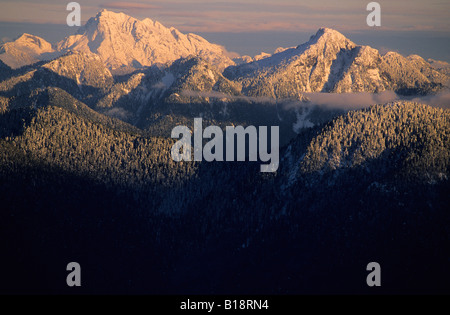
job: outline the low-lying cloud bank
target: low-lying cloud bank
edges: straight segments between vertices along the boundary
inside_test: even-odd
[[[253,97],[241,95],[236,96],[217,91],[200,91],[184,90],[181,92],[181,96],[188,97],[197,97],[217,99],[223,100],[236,101],[252,102],[257,103],[262,103],[275,104],[278,102],[274,98],[266,97]]]
[[[432,106],[441,108],[450,109],[450,91],[445,91],[438,94],[420,97],[411,98],[407,99],[416,102],[427,104]]]
[[[105,115],[115,118],[125,121],[127,121],[132,115],[131,113],[124,109],[120,107],[114,107],[116,108],[112,108],[104,112]]]
[[[380,93],[369,93],[365,92],[357,93],[345,93],[341,94],[329,93],[306,93],[305,95],[309,100],[308,104],[323,106],[334,109],[355,110],[369,107],[369,106],[377,104],[385,104],[397,101],[410,101],[425,104],[436,107],[450,109],[450,91],[447,90],[434,95],[408,97],[399,95],[392,91],[387,91]]]
[[[399,95],[392,91],[387,91],[379,93],[359,92],[361,93],[303,93],[306,101],[288,100],[276,100],[272,98],[264,97],[233,96],[220,92],[215,91],[207,92],[183,91],[181,95],[191,97],[202,97],[216,99],[226,99],[232,101],[239,101],[258,102],[268,104],[277,104],[282,105],[287,110],[299,107],[312,106],[321,106],[332,109],[351,110],[363,109],[376,104],[385,104],[397,101],[411,101],[425,104],[437,107],[450,109],[450,90],[446,90],[435,95],[406,97]]]
[[[380,93],[370,93],[366,92],[354,93],[344,93],[340,94],[334,93],[304,93],[305,97],[309,100],[308,104],[323,106],[335,109],[353,110],[365,108],[375,104],[383,104],[399,100],[399,96],[395,92],[391,91],[387,91]]]

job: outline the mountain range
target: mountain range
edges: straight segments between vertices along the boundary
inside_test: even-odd
[[[68,37],[54,45],[52,45],[43,39],[36,36],[25,34],[15,41],[4,45],[0,59],[11,67],[16,68],[33,63],[40,60],[48,60],[59,54],[64,54],[70,51],[78,51],[86,53],[95,53],[101,57],[106,67],[112,70],[129,67],[138,68],[160,64],[165,64],[190,55],[200,56],[220,69],[224,68],[235,63],[228,56],[223,47],[210,43],[198,35],[192,34],[184,34],[174,28],[167,28],[158,22],[147,19],[141,21],[127,15],[106,10],[102,10],[94,17],[88,20],[86,24],[78,30],[77,34]]]
[[[121,119],[140,128],[148,129],[155,134],[168,135],[175,125],[199,116],[224,125],[231,122],[240,122],[246,125],[250,124],[281,125],[284,143],[287,143],[301,128],[324,122],[343,111],[325,110],[310,106],[308,93],[380,93],[389,91],[408,96],[434,94],[447,88],[449,80],[444,63],[431,64],[418,56],[405,57],[393,52],[382,55],[377,50],[367,46],[359,46],[337,31],[326,28],[320,29],[307,43],[291,48],[278,48],[274,54],[262,54],[253,58],[242,58],[237,64],[228,57],[224,48],[210,43],[194,34],[185,35],[173,28],[166,28],[157,22],[147,19],[140,21],[124,14],[102,10],[75,34],[52,46],[42,38],[25,34],[14,42],[5,44],[0,55],[6,69],[1,72],[4,79],[0,86],[3,107],[16,107],[27,101],[25,95],[36,89],[54,86],[62,89],[100,113]],[[168,123],[167,114],[177,118]]]
[[[450,185],[450,109],[405,100],[367,106],[319,106],[312,101],[313,94],[328,95],[334,100],[347,95],[399,95],[404,98],[431,97],[448,89],[448,63],[412,56],[406,57],[394,52],[383,54],[371,47],[358,45],[334,29],[322,28],[306,43],[294,47],[277,49],[276,53],[230,59],[225,49],[192,34],[186,35],[148,19],[140,21],[124,14],[102,10],[75,34],[54,45],[28,33],[0,48],[0,233],[2,258],[0,268],[8,271],[2,279],[1,293],[72,293],[61,276],[68,261],[79,261],[86,276],[80,293],[196,294],[232,294],[369,293],[365,270],[368,262],[377,261],[383,266],[383,293],[448,292],[449,275],[450,215],[448,210]],[[204,125],[233,126],[280,126],[280,170],[272,174],[259,173],[260,163],[173,162],[171,131],[177,125],[192,126],[195,117],[202,117]]]
[[[337,31],[327,28],[320,29],[307,43],[291,48],[278,48],[273,55],[264,53],[253,58],[246,56],[234,59],[239,63],[234,68],[235,62],[228,57],[225,48],[209,42],[195,34],[183,34],[175,28],[166,28],[160,23],[147,18],[141,21],[127,15],[106,10],[102,10],[79,29],[76,35],[72,35],[53,45],[41,38],[28,34],[24,34],[13,42],[6,43],[1,47],[0,60],[14,69],[40,61],[53,59],[70,51],[75,51],[98,55],[109,70],[130,69],[138,69],[155,65],[166,66],[179,59],[193,56],[202,58],[221,72],[227,68],[226,76],[243,84],[243,93],[250,96],[295,97],[304,92],[380,92],[386,90],[391,90],[407,93],[426,93],[439,90],[448,83],[445,63],[431,60],[434,66],[418,56],[404,57],[397,53],[392,52],[382,55],[377,50],[367,46],[359,46]]]

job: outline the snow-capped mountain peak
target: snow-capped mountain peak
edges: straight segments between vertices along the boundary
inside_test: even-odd
[[[80,28],[78,33],[63,40],[58,45],[59,51],[72,50],[95,53],[101,56],[107,66],[111,69],[116,69],[123,66],[129,66],[136,67],[170,63],[178,59],[193,55],[200,56],[218,68],[223,69],[228,66],[234,64],[232,60],[226,56],[224,49],[218,45],[212,44],[198,35],[190,34],[184,34],[173,27],[168,28],[156,21],[149,19],[139,20],[122,13],[117,13],[103,9],[94,17],[89,20],[84,27]]]

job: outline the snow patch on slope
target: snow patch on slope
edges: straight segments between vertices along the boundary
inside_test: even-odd
[[[295,111],[297,119],[297,121],[293,126],[293,131],[298,134],[300,133],[302,129],[314,127],[314,123],[307,119],[307,117],[310,113],[310,109],[306,108],[301,108],[303,109],[296,108]],[[302,113],[299,113],[301,109]]]

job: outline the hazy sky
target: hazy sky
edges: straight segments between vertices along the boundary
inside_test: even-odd
[[[184,32],[198,33],[211,41],[224,45],[230,50],[245,54],[254,54],[264,51],[270,52],[278,46],[295,46],[305,41],[322,26],[330,27],[338,30],[359,44],[368,44],[383,50],[396,50],[404,54],[417,53],[427,58],[438,58],[450,61],[450,0],[412,0],[378,1],[382,9],[382,26],[374,29],[367,26],[366,21],[367,14],[366,7],[370,1],[356,0],[311,0],[307,1],[295,0],[229,0],[176,0],[154,1],[121,1],[92,0],[77,2],[81,5],[83,23],[103,8],[124,12],[138,18],[148,17],[158,21],[167,26],[173,26]],[[26,32],[42,36],[51,41],[58,40],[76,30],[63,26],[67,15],[66,6],[69,1],[45,0],[5,0],[0,0],[0,38],[7,40]]]

